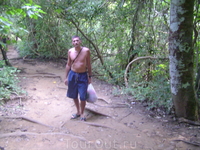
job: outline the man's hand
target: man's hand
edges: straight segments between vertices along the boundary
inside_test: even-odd
[[[64,82],[67,87],[68,85],[68,79],[65,79]]]
[[[89,85],[92,81],[91,77],[89,78],[88,79],[88,83]]]

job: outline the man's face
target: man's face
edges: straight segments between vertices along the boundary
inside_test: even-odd
[[[74,47],[77,47],[81,45],[81,40],[77,37],[78,38],[73,38],[72,41],[72,43]]]

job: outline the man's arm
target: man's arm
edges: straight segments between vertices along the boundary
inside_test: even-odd
[[[91,83],[92,72],[91,61],[90,54],[90,50],[88,48],[87,59],[87,67],[88,71],[89,83]]]
[[[64,81],[67,86],[68,78],[68,74],[70,70],[71,66],[71,62],[72,62],[70,58],[70,49],[68,52],[68,57],[66,66],[65,70],[66,69],[65,81]]]

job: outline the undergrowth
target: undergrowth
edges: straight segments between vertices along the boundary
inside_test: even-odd
[[[25,93],[25,91],[24,91],[18,86],[19,80],[16,74],[20,71],[18,70],[17,69],[17,68],[5,66],[5,62],[1,60],[0,63],[0,102],[1,104],[2,100],[9,100],[11,95],[12,94],[19,95]]]
[[[146,76],[146,67],[145,69],[141,67],[134,67],[134,71],[129,72],[129,83],[128,87],[123,87],[119,89],[115,88],[113,92],[114,95],[118,94],[124,95],[128,95],[141,102],[145,102],[147,105],[147,109],[152,110],[156,108],[162,108],[162,110],[166,112],[165,113],[169,114],[172,109],[173,105],[173,103],[171,97],[170,87],[168,71],[168,64],[156,64],[156,66],[148,73],[149,77]]]

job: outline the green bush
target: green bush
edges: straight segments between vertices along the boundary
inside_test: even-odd
[[[124,88],[122,93],[126,94],[131,95],[136,99],[139,101],[146,101],[148,104],[148,109],[151,109],[157,107],[161,107],[165,109],[166,113],[168,113],[170,112],[173,105],[172,102],[171,98],[170,89],[169,83],[164,80],[164,78],[160,78],[157,82],[142,82],[138,85],[140,86],[135,86],[127,88]],[[148,86],[145,85],[148,84]]]
[[[18,86],[19,80],[17,76],[15,75],[20,71],[16,69],[18,68],[10,67],[5,66],[5,62],[4,61],[0,61],[0,100],[7,100],[11,97],[9,96],[14,93],[18,95],[24,93],[24,91]]]
[[[165,64],[158,64],[151,70],[149,74],[150,74],[151,80],[146,80],[145,72],[145,68],[140,67],[139,70],[136,66],[134,71],[128,74],[130,74],[129,83],[129,87],[123,89],[123,93],[126,94],[131,95],[136,99],[140,101],[144,101],[148,103],[148,109],[150,109],[158,107],[164,108],[167,113],[171,111],[173,104],[171,98],[170,85],[169,80],[168,69],[168,65],[167,63]]]

